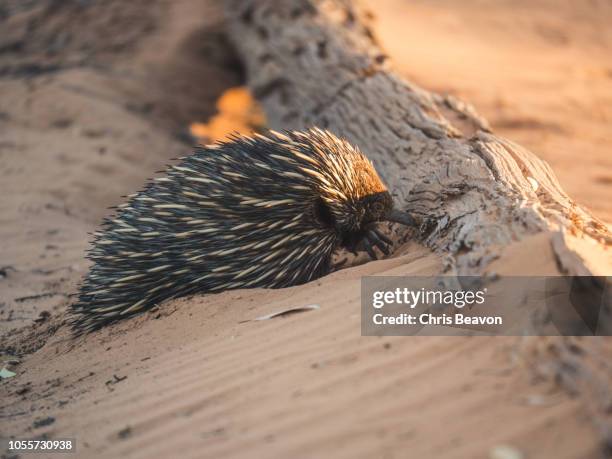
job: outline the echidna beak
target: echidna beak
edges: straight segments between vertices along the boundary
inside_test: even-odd
[[[409,214],[405,212],[394,209],[387,215],[385,220],[387,221],[399,223],[408,226],[417,226],[416,220]]]

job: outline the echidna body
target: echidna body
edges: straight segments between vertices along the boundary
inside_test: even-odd
[[[360,243],[374,257],[372,246],[377,246],[384,252],[389,241],[372,226],[378,221],[392,220],[410,223],[409,217],[402,217],[392,210],[392,199],[369,160],[347,142],[319,129],[303,132],[271,133],[266,136],[236,137],[230,141],[200,148],[167,171],[166,176],[155,179],[118,209],[116,216],[106,219],[101,230],[97,233],[89,257],[94,263],[80,289],[78,302],[73,305],[74,327],[77,332],[89,331],[150,308],[166,299],[202,292],[218,292],[231,289],[262,287],[277,288],[305,283],[329,272],[332,253],[341,245],[355,251]]]

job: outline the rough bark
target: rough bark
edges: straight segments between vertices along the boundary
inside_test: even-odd
[[[573,274],[609,274],[609,263],[589,263],[590,254],[582,251],[582,245],[567,243],[568,238],[579,238],[605,247],[612,243],[612,235],[604,224],[575,202],[563,191],[549,166],[522,147],[491,133],[487,123],[472,107],[452,97],[427,92],[399,76],[378,44],[371,29],[372,15],[361,6],[342,0],[227,0],[226,5],[229,32],[245,66],[249,85],[265,109],[271,128],[296,129],[317,125],[347,138],[368,155],[395,196],[396,204],[422,219],[420,237],[429,247],[448,255],[448,269],[458,274],[478,274],[483,272],[490,261],[498,257],[500,248],[531,234],[543,231],[556,232],[553,245],[561,270]]]

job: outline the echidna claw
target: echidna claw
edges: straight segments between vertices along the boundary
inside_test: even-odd
[[[370,241],[366,235],[363,240],[364,246],[368,254],[372,260],[377,260],[377,257],[375,252],[372,247],[372,245]]]
[[[373,229],[374,233],[386,244],[388,245],[392,245],[393,243],[393,241],[386,236],[377,229]]]
[[[375,230],[370,230],[367,234],[367,238],[373,245],[381,250],[385,255],[389,255],[389,250],[387,246],[388,243],[380,237],[381,235]]]

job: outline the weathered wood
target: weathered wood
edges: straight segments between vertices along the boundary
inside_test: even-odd
[[[588,211],[578,205],[563,191],[549,166],[522,147],[491,133],[486,122],[468,105],[452,97],[430,93],[405,80],[395,72],[374,38],[371,27],[372,14],[347,0],[227,0],[226,7],[229,33],[246,68],[248,83],[263,106],[272,128],[295,129],[318,125],[347,138],[369,156],[395,196],[396,203],[424,221],[420,236],[427,245],[449,256],[448,268],[458,274],[482,273],[490,261],[498,256],[501,247],[535,233],[545,231],[560,233],[553,244],[561,269],[569,273],[601,273],[601,264],[586,263],[590,254],[567,255],[581,249],[564,243],[568,237],[588,239],[600,246],[612,244],[612,236],[608,228]]]

